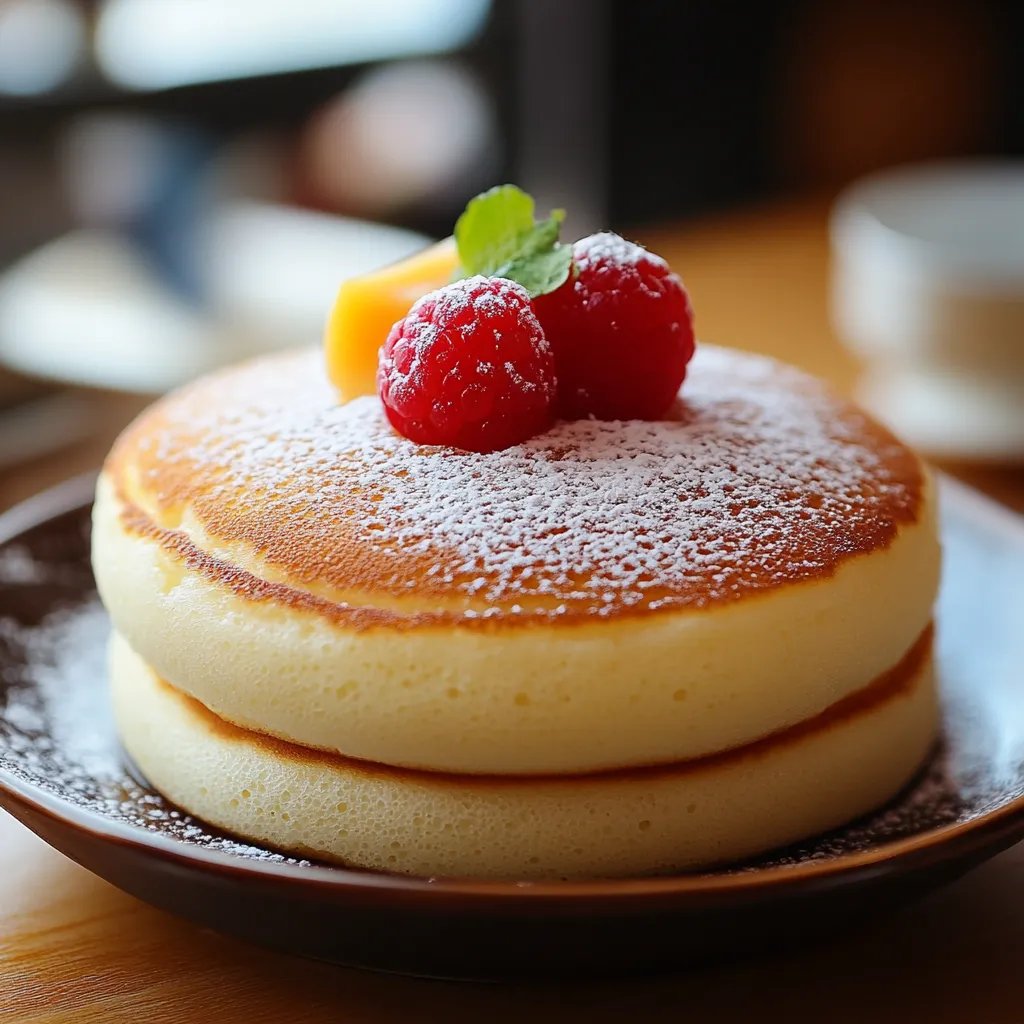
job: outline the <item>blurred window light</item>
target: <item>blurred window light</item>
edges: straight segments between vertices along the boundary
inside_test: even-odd
[[[477,79],[453,63],[416,61],[385,65],[371,69],[327,107],[310,124],[304,149],[310,181],[318,197],[337,209],[355,210],[367,216],[381,216],[396,208],[451,190],[464,191],[469,177],[498,149],[498,134],[492,104]]]
[[[40,95],[57,88],[74,73],[83,51],[85,34],[82,16],[77,6],[66,0],[7,0],[0,3],[0,93],[22,96]]]
[[[469,43],[484,26],[491,7],[490,0],[292,0],[288,4],[270,0],[107,0],[101,8],[96,37],[97,58],[104,72],[117,84],[133,89],[158,89],[197,83],[341,65],[408,55],[447,52]]]

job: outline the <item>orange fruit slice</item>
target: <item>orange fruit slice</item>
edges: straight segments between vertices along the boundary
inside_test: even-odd
[[[405,316],[418,298],[449,283],[459,263],[454,238],[448,238],[400,262],[362,276],[343,282],[326,326],[324,343],[328,375],[344,402],[363,395],[376,394],[376,374],[379,351],[394,324]]]

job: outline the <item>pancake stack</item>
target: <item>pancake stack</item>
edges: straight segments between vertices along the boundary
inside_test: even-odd
[[[931,611],[940,569],[933,484],[916,456],[873,421],[818,382],[774,361],[704,345],[691,364],[684,394],[663,421],[568,421],[517,447],[484,455],[417,445],[393,433],[373,396],[339,405],[315,352],[270,357],[215,375],[157,403],[124,433],[105,464],[94,513],[94,568],[113,623],[110,683],[124,747],[155,787],[187,811],[230,832],[296,855],[363,868],[425,876],[573,878],[646,874],[735,861],[837,826],[884,803],[909,781],[929,753],[938,724],[931,654]]]

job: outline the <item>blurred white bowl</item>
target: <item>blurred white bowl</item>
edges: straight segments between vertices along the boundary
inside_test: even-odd
[[[399,260],[426,246],[431,240],[420,234],[368,221],[330,216],[289,207],[251,202],[235,202],[224,206],[209,222],[202,242],[204,290],[213,315],[247,340],[253,349],[317,342],[342,281]]]
[[[911,442],[933,454],[954,458],[1014,460],[1024,459],[1024,162],[964,162],[903,168],[870,177],[854,185],[838,201],[831,220],[834,260],[832,310],[838,332],[847,345],[866,360],[868,368],[860,387],[860,400]]]
[[[114,234],[83,230],[53,241],[17,263],[0,277],[0,362],[27,375],[78,385],[144,393],[161,393],[225,363],[274,348],[317,343],[340,281],[405,257],[428,243],[425,236],[395,228],[277,206],[245,202],[225,204],[210,219],[198,246],[206,303],[204,310],[195,309],[171,292],[130,241]]]
[[[0,408],[0,470],[28,462],[87,439],[93,434],[102,417],[91,392],[84,392],[71,389],[60,389],[52,393]]]

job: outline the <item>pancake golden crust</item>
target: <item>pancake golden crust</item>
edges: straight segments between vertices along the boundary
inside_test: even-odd
[[[714,605],[832,574],[847,559],[886,548],[921,512],[924,474],[916,457],[873,421],[809,377],[768,360],[703,346],[669,420],[656,423],[567,422],[519,447],[486,456],[418,446],[392,433],[375,398],[339,406],[313,352],[273,357],[213,376],[157,404],[124,433],[107,462],[126,531],[151,538],[186,566],[250,599],[296,605],[352,626],[564,621]],[[246,552],[246,568],[231,555]]]

